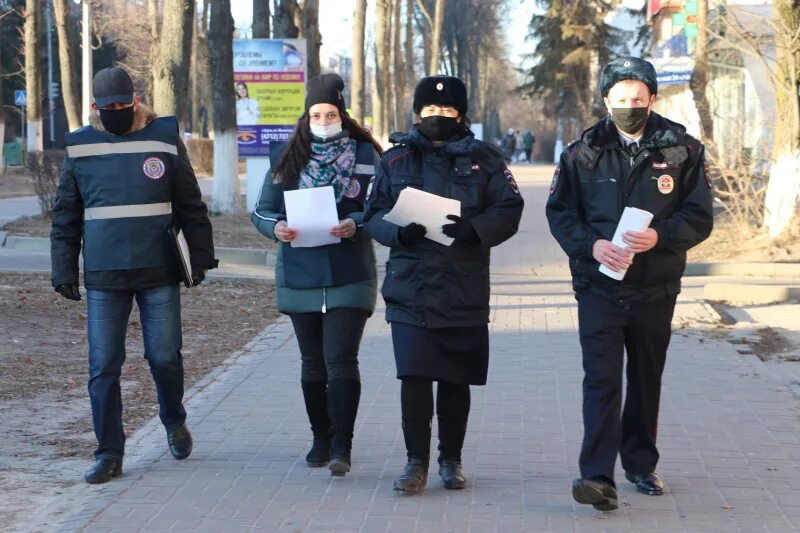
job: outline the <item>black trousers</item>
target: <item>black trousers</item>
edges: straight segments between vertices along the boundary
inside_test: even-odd
[[[654,472],[659,458],[656,442],[661,383],[670,336],[676,296],[650,303],[634,303],[616,302],[588,292],[578,292],[579,331],[583,355],[584,378],[583,385],[583,407],[584,437],[579,461],[582,478],[604,477],[613,482],[616,457],[619,452],[624,470],[636,474]],[[624,409],[620,418],[623,376],[623,361],[627,351],[627,386]]]
[[[358,351],[369,312],[353,308],[335,308],[323,313],[291,313],[290,315],[301,353],[301,380],[311,382],[328,382],[341,379],[360,381],[358,362]]]
[[[430,378],[418,376],[409,376],[402,379],[401,392],[401,402],[404,436],[409,458],[417,458],[427,462],[430,452],[431,423],[434,409],[433,382]],[[456,384],[439,380],[437,386],[436,409],[439,432],[439,461],[446,460],[460,461],[470,408],[471,396],[468,384]]]

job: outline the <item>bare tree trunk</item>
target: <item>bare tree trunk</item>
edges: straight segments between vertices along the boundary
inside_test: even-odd
[[[351,106],[353,117],[358,123],[363,125],[364,121],[364,102],[365,98],[364,87],[364,83],[365,69],[364,64],[365,56],[364,52],[365,44],[365,24],[367,4],[366,0],[356,0],[354,15],[353,40],[352,45],[353,50],[352,65],[351,94]]]
[[[391,45],[390,40],[390,30],[391,11],[390,0],[375,0],[376,24],[375,22],[376,78],[377,97],[373,102],[373,112],[374,130],[376,137],[382,141],[388,137],[387,111],[390,104],[388,97],[388,86],[389,78],[388,73],[391,69],[391,65],[389,49]]]
[[[441,56],[441,40],[446,0],[436,0],[431,45],[431,55],[428,75],[434,75],[438,73]]]
[[[153,67],[153,89],[154,111],[158,114],[163,116],[174,115],[180,119],[185,117],[183,102],[187,89],[188,64],[190,60],[191,24],[194,19],[194,0],[164,0],[163,23],[160,39],[156,48],[156,55]]]
[[[27,100],[27,150],[29,154],[42,151],[43,147],[42,116],[42,87],[40,59],[39,54],[42,42],[41,29],[41,2],[37,0],[26,0],[26,13],[24,27],[25,65]]]
[[[319,75],[321,71],[320,58],[319,54],[322,41],[322,37],[319,30],[319,0],[304,0],[302,4],[301,12],[300,37],[306,39],[307,43],[307,55],[308,77],[315,77]]]
[[[404,57],[403,49],[401,46],[401,37],[404,27],[402,16],[402,7],[404,2],[401,0],[394,0],[393,42],[392,50],[394,57],[393,65],[394,65],[393,71],[394,81],[393,85],[395,89],[392,93],[394,99],[393,118],[393,130],[398,131],[404,129],[402,117],[404,116],[406,87]]]
[[[706,93],[709,77],[708,50],[708,0],[698,0],[697,28],[698,32],[695,48],[695,64],[690,83],[694,101],[700,118],[702,133],[702,140],[709,148],[713,143],[714,134],[713,129],[713,118],[709,102]]]
[[[160,19],[159,0],[147,0],[147,13],[150,26],[151,42],[158,43],[160,39]],[[156,103],[154,93],[155,79],[155,68],[152,68],[149,76],[148,83],[149,105],[155,109]],[[150,53],[152,66],[156,64],[158,50],[158,46],[153,46]]]
[[[78,48],[69,29],[69,7],[68,0],[53,0],[53,4],[59,47],[59,60],[62,95],[69,129],[74,130],[82,126],[81,112],[77,87],[77,79],[78,71],[75,50]]]
[[[800,25],[800,10],[796,7],[796,0],[776,0],[773,4],[777,20],[775,37],[778,81],[776,85],[776,108],[777,112],[771,170],[765,198],[764,223],[771,237],[776,237],[789,227],[797,217],[798,205],[800,205],[800,92]]]
[[[296,23],[298,15],[299,8],[296,0],[275,0],[273,22],[273,34],[274,38],[298,38],[299,34],[299,29]]]
[[[252,37],[255,39],[270,39],[270,7],[269,0],[253,0],[253,14]]]
[[[5,115],[2,103],[4,101],[3,90],[2,77],[0,77],[0,176],[4,174],[5,169],[4,150],[5,122]],[[0,17],[0,35],[3,35],[3,17]],[[2,46],[0,46],[0,67],[2,64]],[[0,74],[2,74],[2,69],[0,69]]]
[[[416,84],[414,69],[415,60],[414,55],[414,34],[413,30],[414,10],[414,0],[406,0],[405,45],[405,66],[406,70],[405,77],[406,82],[409,87],[415,86]],[[404,117],[410,117],[409,111],[411,107],[410,103],[404,102],[405,107],[404,112]],[[411,126],[411,120],[405,119],[403,129],[407,132]]]
[[[212,70],[211,74],[213,98],[214,128],[214,176],[211,207],[213,212],[235,213],[241,209],[240,187],[238,173],[238,158],[236,132],[235,99],[233,71],[233,54],[232,45],[234,26],[231,11],[230,0],[211,0],[211,7],[209,35],[209,45]]]

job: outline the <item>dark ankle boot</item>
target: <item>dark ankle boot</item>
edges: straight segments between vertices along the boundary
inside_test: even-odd
[[[392,487],[396,491],[412,494],[422,491],[426,488],[428,472],[428,461],[422,458],[418,458],[409,456],[407,465],[405,467],[403,473],[396,478]]]
[[[456,460],[441,459],[440,457],[439,462],[440,466],[439,471],[440,476],[446,489],[453,490],[457,490],[465,488],[466,484],[466,480],[461,462]]]
[[[322,467],[328,464],[330,449],[330,422],[327,401],[327,382],[301,381],[306,409],[314,438],[312,447],[306,457],[308,467]]]
[[[351,468],[351,452],[354,427],[360,398],[361,386],[360,381],[342,379],[331,381],[328,385],[328,406],[331,423],[331,440],[329,468],[332,476],[344,476]]]
[[[109,482],[112,478],[122,476],[122,458],[102,457],[96,460],[96,463],[84,474],[85,482],[92,484],[99,484]]]
[[[430,451],[431,429],[431,419],[403,419],[403,431],[408,457],[408,462],[402,474],[395,479],[394,490],[409,493],[415,493],[425,489],[427,483],[427,479]]]

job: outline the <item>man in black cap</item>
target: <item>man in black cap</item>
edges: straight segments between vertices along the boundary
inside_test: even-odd
[[[91,124],[66,135],[66,152],[54,207],[51,237],[52,283],[58,293],[71,300],[79,300],[79,254],[83,254],[84,283],[88,298],[89,389],[95,433],[98,441],[95,465],[84,474],[88,483],[103,483],[122,474],[125,436],[122,424],[120,374],[125,355],[125,335],[134,297],[139,305],[145,352],[157,390],[161,419],[166,429],[169,447],[176,460],[189,457],[193,441],[185,423],[186,413],[182,404],[184,388],[180,310],[179,270],[169,231],[174,224],[182,230],[189,245],[193,286],[204,280],[206,270],[216,266],[210,220],[174,116],[157,118],[135,95],[131,78],[120,68],[99,70],[93,81],[94,104]]]
[[[579,327],[584,369],[583,396],[584,439],[580,457],[581,478],[574,480],[572,490],[575,500],[604,511],[618,508],[614,471],[618,453],[627,478],[641,494],[662,495],[665,485],[655,471],[659,457],[656,440],[661,381],[671,332],[671,323],[688,249],[705,240],[712,230],[712,192],[706,171],[703,145],[686,133],[686,128],[653,112],[657,91],[656,73],[651,63],[635,57],[623,57],[608,64],[601,73],[600,89],[609,115],[587,130],[563,152],[552,182],[546,212],[552,233],[568,256],[578,305]],[[619,218],[627,205],[653,213],[652,225],[643,231],[629,231],[623,234],[624,248],[611,243]],[[626,401],[621,415],[623,353],[628,352]],[[628,269],[620,282],[600,272],[600,265],[618,274]]]
[[[416,493],[426,488],[430,453],[431,425],[434,410],[433,381],[437,382],[435,402],[439,434],[439,474],[446,489],[463,489],[467,483],[461,460],[470,406],[470,385],[486,384],[489,358],[489,275],[490,249],[515,235],[525,202],[499,150],[476,139],[469,129],[467,88],[460,79],[449,76],[424,77],[415,88],[413,108],[420,120],[407,135],[393,136],[397,145],[384,154],[376,171],[374,186],[368,194],[365,227],[373,238],[391,249],[381,293],[386,302],[386,318],[391,324],[398,379],[402,380],[401,391],[402,425],[409,463],[394,483],[394,491]],[[460,201],[461,211],[440,228],[443,234],[454,239],[450,246],[426,238],[427,227],[413,223],[401,228],[383,219],[407,186]]]

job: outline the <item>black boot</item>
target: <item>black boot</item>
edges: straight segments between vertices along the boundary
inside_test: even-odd
[[[351,468],[351,453],[353,433],[360,397],[361,385],[359,381],[344,379],[332,380],[328,385],[328,408],[331,421],[331,439],[329,468],[332,476],[344,476]]]
[[[307,414],[310,422],[313,435],[313,445],[306,457],[308,467],[322,467],[328,465],[330,450],[330,421],[327,402],[327,382],[315,382],[302,380],[301,382]]]
[[[467,485],[461,462],[461,454],[467,426],[466,420],[454,420],[438,416],[439,434],[439,474],[443,481],[445,488],[453,490],[462,489]]]
[[[431,421],[423,419],[404,419],[403,424],[403,432],[407,450],[408,462],[402,474],[395,479],[393,486],[394,490],[407,493],[416,493],[426,489],[430,451],[431,427]]]
[[[122,458],[102,457],[97,459],[95,465],[87,471],[84,476],[87,483],[94,484],[106,483],[115,477],[122,476]]]

